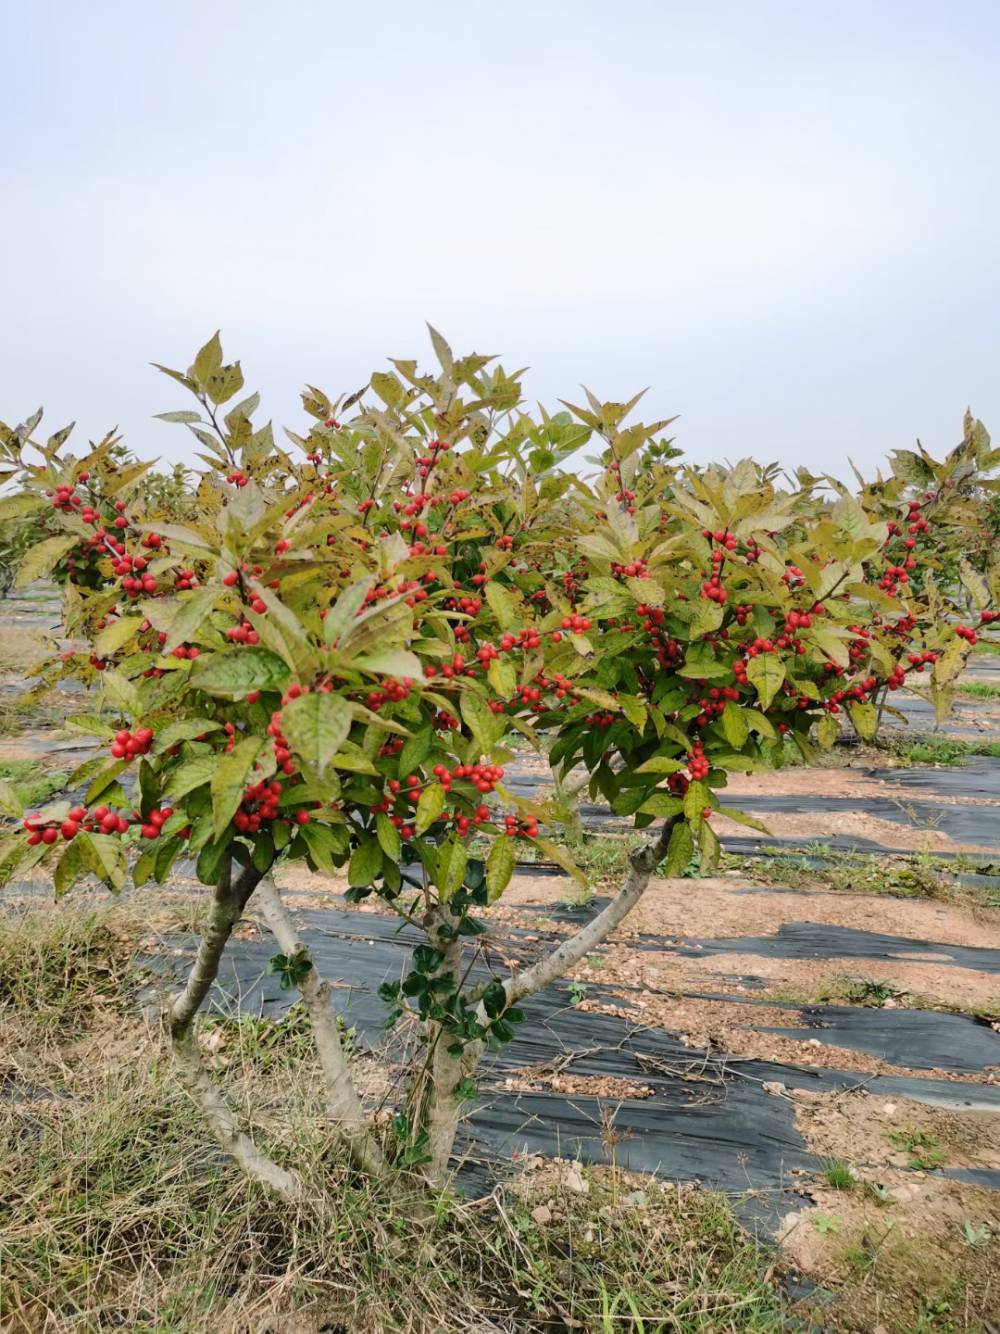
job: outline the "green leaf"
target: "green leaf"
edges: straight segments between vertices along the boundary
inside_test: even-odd
[[[53,871],[53,880],[56,897],[60,898],[74,886],[78,880],[85,876],[90,868],[84,854],[82,838],[79,836],[66,845]]]
[[[366,594],[376,581],[373,575],[351,585],[342,592],[335,603],[330,607],[324,620],[324,641],[328,646],[335,647],[363,606]]]
[[[681,799],[664,792],[653,792],[638,808],[639,813],[667,818],[675,815],[683,811],[683,803]]]
[[[495,838],[486,861],[486,873],[487,903],[492,904],[498,900],[511,879],[516,863],[516,853],[513,839],[506,835],[500,835]]]
[[[431,728],[427,727],[409,737],[399,752],[398,761],[398,772],[400,776],[404,777],[416,771],[429,756],[433,743],[433,734]]]
[[[123,849],[118,838],[96,833],[79,833],[74,841],[79,847],[83,865],[116,893],[120,891],[127,877],[127,865]]]
[[[85,802],[89,805],[97,801],[111,786],[122,772],[128,768],[129,762],[125,760],[117,760],[113,759],[106,762],[89,784],[85,797]]]
[[[666,877],[679,877],[690,863],[694,852],[694,843],[690,826],[685,823],[677,823],[672,830],[662,871]]]
[[[469,690],[464,690],[460,699],[461,716],[484,754],[489,754],[506,727],[505,720],[492,713],[481,696]]]
[[[180,645],[197,639],[199,631],[213,609],[218,591],[210,585],[193,591],[178,598],[173,604],[173,610],[166,628],[167,637],[160,652],[167,654]]]
[[[428,324],[428,329],[434,350],[445,376],[451,377],[454,369],[453,353],[447,342],[440,333]]]
[[[232,831],[227,830],[221,838],[206,843],[199,854],[196,865],[196,874],[202,883],[210,885],[216,885],[232,839]]]
[[[464,843],[456,837],[451,837],[439,848],[437,884],[441,902],[448,902],[463,882],[468,861],[468,852]]]
[[[398,862],[401,851],[401,839],[398,831],[389,818],[384,812],[379,812],[376,817],[376,830],[378,842],[386,856],[393,862]]]
[[[382,868],[383,851],[378,841],[366,836],[357,846],[351,856],[348,869],[348,879],[350,887],[359,888],[368,887],[381,874]]]
[[[222,723],[209,718],[196,717],[181,719],[156,731],[154,754],[160,754],[185,740],[191,740],[219,730],[223,727]]]
[[[306,765],[320,775],[324,774],[349,733],[352,720],[352,711],[347,701],[336,695],[319,691],[297,697],[282,709],[281,728],[291,750],[297,754]]]
[[[337,868],[333,858],[340,848],[339,842],[333,832],[328,826],[312,821],[307,825],[300,827],[299,832],[309,849],[312,859],[320,869],[330,875],[335,874]]]
[[[138,691],[133,682],[117,671],[109,668],[104,670],[100,676],[105,695],[120,711],[131,718],[135,718],[142,713],[142,706]]]
[[[536,837],[530,841],[548,858],[560,866],[580,884],[586,886],[587,878],[585,874],[560,846],[540,837]]]
[[[770,837],[770,830],[759,820],[744,811],[726,805],[721,808],[721,812],[727,819],[731,819],[740,824],[753,829]]]
[[[264,647],[237,647],[197,659],[197,664],[190,678],[190,687],[221,698],[240,699],[255,691],[283,691],[289,682],[289,668],[277,654]]]
[[[230,753],[216,757],[216,768],[210,780],[215,836],[218,840],[228,827],[240,803],[255,763],[265,743],[263,737],[251,736],[241,741]]]
[[[641,735],[645,728],[648,716],[645,704],[638,698],[622,695],[617,702],[624,716]]]
[[[43,497],[37,494],[26,492],[19,492],[0,498],[0,521],[24,516],[42,509],[48,505],[48,501]]]
[[[844,668],[848,668],[850,664],[850,656],[847,642],[836,634],[831,628],[821,625],[812,627],[811,636],[814,641],[833,662]]]
[[[507,630],[516,623],[521,613],[520,602],[506,587],[491,580],[485,586],[484,591],[487,602],[496,617],[497,623],[501,630]]]
[[[165,796],[173,800],[178,800],[199,787],[209,782],[215,773],[219,763],[219,754],[213,753],[200,755],[182,764],[171,772],[165,787]]]
[[[28,550],[21,561],[13,586],[20,589],[25,587],[37,579],[49,574],[62,557],[79,544],[80,538],[74,535],[58,535],[49,538]]]
[[[65,725],[71,729],[85,734],[108,739],[113,737],[115,729],[105,720],[95,715],[83,714],[69,715],[65,720]]]
[[[408,650],[400,648],[365,655],[353,659],[351,664],[355,669],[375,674],[401,678],[408,677],[415,680],[422,679],[422,667],[420,661],[415,654]]]
[[[747,677],[756,688],[762,708],[766,710],[770,705],[785,679],[785,668],[774,653],[762,653],[749,661],[747,668]]]
[[[725,737],[734,750],[740,750],[746,742],[749,732],[749,722],[742,707],[733,701],[728,701],[722,715],[722,726]]]
[[[690,783],[683,799],[683,809],[686,820],[693,825],[702,821],[704,809],[710,805],[710,790],[703,782],[697,780]]]
[[[766,716],[758,710],[745,706],[741,706],[750,730],[767,739],[776,740],[778,735],[774,726]]]
[[[175,410],[166,412],[154,414],[154,419],[158,419],[173,424],[185,424],[201,422],[202,418],[199,412],[192,410]]]
[[[703,821],[699,833],[699,841],[701,857],[699,870],[703,873],[710,872],[718,867],[721,853],[721,845],[718,837],[714,830],[707,821]]]
[[[695,645],[686,653],[684,665],[678,669],[678,674],[689,679],[709,679],[729,675],[729,668],[722,663],[716,660],[710,648],[700,645]]]
[[[446,795],[443,787],[439,784],[435,783],[424,788],[418,800],[415,817],[415,830],[418,835],[423,833],[434,824],[444,809],[446,802]]]
[[[676,759],[664,756],[653,756],[635,769],[635,773],[672,773],[680,771],[685,767],[685,763]]]

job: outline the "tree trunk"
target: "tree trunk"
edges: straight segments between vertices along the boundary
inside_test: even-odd
[[[243,871],[235,885],[231,882],[231,870],[228,863],[213,893],[212,912],[184,987],[174,1000],[169,1013],[169,1029],[175,1066],[181,1083],[201,1109],[212,1133],[224,1151],[232,1156],[248,1176],[290,1201],[300,1198],[303,1192],[301,1179],[283,1168],[262,1151],[242,1130],[202,1062],[195,1025],[197,1013],[216,979],[222,954],[246,903],[260,879],[259,874],[249,869]]]
[[[460,1118],[461,1101],[454,1090],[465,1074],[465,1056],[456,1056],[447,1051],[452,1039],[441,1024],[432,1022],[428,1027],[428,1051],[425,1075],[427,1083],[420,1127],[427,1132],[429,1161],[425,1167],[426,1176],[436,1186],[443,1185]],[[429,926],[444,956],[436,976],[449,978],[452,992],[457,992],[461,983],[463,947],[461,936],[447,937],[458,925],[446,906],[440,906],[432,915]]]

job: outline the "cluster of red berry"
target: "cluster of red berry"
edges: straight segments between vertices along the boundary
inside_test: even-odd
[[[110,749],[111,755],[117,759],[125,759],[129,760],[147,754],[151,747],[154,736],[153,730],[147,727],[137,728],[134,733],[126,729],[121,730],[116,733]]]
[[[710,770],[710,763],[704,753],[704,746],[702,742],[695,741],[686,756],[687,765],[692,781],[699,781],[707,778]]]
[[[65,484],[61,484],[53,491],[49,491],[45,494],[52,499],[53,508],[65,513],[71,513],[82,506],[82,499],[76,492],[72,486]]]
[[[282,784],[276,780],[264,780],[259,782],[250,784],[246,787],[239,807],[233,817],[233,823],[240,832],[255,834],[264,822],[271,822],[279,816],[279,804],[282,793]],[[305,809],[299,811],[292,817],[300,826],[309,823],[311,817]]]
[[[521,816],[517,814],[508,814],[503,817],[503,832],[510,837],[522,837],[530,839],[537,837],[538,831],[538,820],[533,816]]]

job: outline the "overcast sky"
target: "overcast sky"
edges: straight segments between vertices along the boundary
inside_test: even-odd
[[[118,421],[135,449],[179,458],[189,447],[184,429],[149,420],[154,412],[185,405],[183,391],[148,368],[151,359],[183,367],[216,326],[276,422],[299,425],[298,391],[307,379],[331,392],[356,389],[387,355],[429,357],[424,318],[442,330],[457,350],[500,352],[507,367],[529,365],[528,393],[548,403],[578,396],[581,381],[606,398],[651,386],[645,415],[681,413],[677,439],[696,460],[754,455],[842,471],[849,455],[870,472],[879,457],[919,436],[933,450],[956,443],[966,403],[1000,435],[1000,154],[1000,7],[993,1],[806,0],[441,0],[338,3],[333,0],[33,0],[2,6],[3,116],[0,138],[0,417],[14,423],[44,401],[52,429],[73,416],[91,436]]]

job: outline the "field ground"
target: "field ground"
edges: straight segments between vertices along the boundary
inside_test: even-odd
[[[78,892],[53,906],[50,883],[33,876],[7,886],[0,931],[0,1318],[4,1331],[371,1330],[831,1330],[879,1333],[1000,1330],[1000,700],[1000,657],[975,658],[953,721],[932,732],[922,700],[907,698],[883,747],[840,746],[820,764],[732,782],[725,799],[765,821],[769,837],[719,818],[726,858],[719,875],[655,881],[633,916],[571,976],[533,1000],[522,1036],[489,1065],[462,1144],[464,1159],[434,1235],[419,1239],[405,1203],[373,1197],[332,1155],[306,1050],[307,1020],[266,967],[275,949],[252,907],[233,944],[200,1040],[228,1093],[278,1155],[306,1146],[316,1175],[344,1175],[343,1213],[334,1219],[290,1214],[244,1183],[218,1153],[171,1080],[157,1018],[159,1000],[189,958],[206,895],[187,867],[166,890]],[[323,972],[333,979],[359,1082],[374,1112],[383,1114],[394,1093],[403,1032],[386,1037],[378,983],[400,975],[410,943],[394,917],[344,902],[342,881],[286,870],[281,884]],[[61,725],[80,697],[24,697],[24,674],[57,629],[58,608],[42,589],[0,604],[0,771],[31,802],[58,790],[91,742]],[[522,961],[596,912],[620,873],[633,836],[597,805],[587,805],[569,849],[589,876],[586,891],[545,864],[522,865],[503,901],[486,914],[488,951]],[[527,790],[546,783],[541,768],[524,761],[514,777]]]

